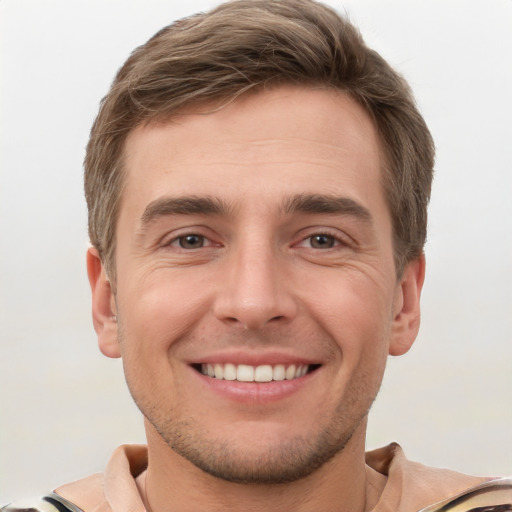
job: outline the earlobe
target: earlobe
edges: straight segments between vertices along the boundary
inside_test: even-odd
[[[395,308],[393,321],[392,334],[389,350],[390,355],[396,356],[405,354],[411,347],[418,333],[420,324],[420,297],[425,275],[425,258],[422,254],[418,259],[410,262],[406,265],[395,299]]]
[[[97,250],[93,246],[87,250],[87,268],[89,281],[92,293],[92,308],[93,324],[98,337],[98,344],[102,353],[108,357],[117,358],[121,356],[119,348],[117,318],[115,308],[115,301],[110,282],[105,271]]]

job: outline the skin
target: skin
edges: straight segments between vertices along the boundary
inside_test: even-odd
[[[122,357],[129,389],[146,419],[149,459],[148,470],[139,479],[153,511],[194,510],[300,510],[371,510],[378,498],[364,463],[364,439],[367,413],[380,385],[388,354],[399,355],[410,349],[419,327],[419,300],[424,274],[424,258],[409,263],[398,281],[393,259],[391,219],[380,182],[383,157],[375,126],[361,107],[340,92],[283,87],[243,97],[215,113],[183,115],[169,123],[144,125],[133,130],[126,142],[126,181],[117,229],[116,280],[115,297],[95,249],[88,252],[88,267],[93,296],[93,316],[101,350],[109,357]],[[266,383],[238,383],[202,376],[196,365],[206,362],[261,364],[314,364],[316,369],[298,380]]]

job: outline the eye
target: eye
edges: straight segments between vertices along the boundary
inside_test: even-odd
[[[337,244],[337,240],[333,236],[325,234],[318,234],[311,236],[307,239],[311,247],[315,249],[328,249],[332,248]]]
[[[204,247],[206,242],[206,238],[204,236],[196,234],[189,234],[179,237],[173,242],[178,244],[181,248],[186,249],[196,249]]]

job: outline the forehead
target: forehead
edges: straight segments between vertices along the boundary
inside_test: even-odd
[[[364,202],[371,202],[372,198],[364,196],[366,192],[371,195],[380,184],[382,153],[376,128],[364,109],[347,95],[336,91],[306,89],[299,87],[283,87],[247,95],[216,111],[186,113],[164,123],[153,123],[135,128],[127,138],[124,157],[126,178],[121,210],[125,202],[132,209],[143,210],[147,202],[164,195],[219,195],[233,201],[252,198],[270,202],[279,196],[305,193],[355,195]]]

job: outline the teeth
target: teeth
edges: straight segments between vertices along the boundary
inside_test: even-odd
[[[236,380],[237,376],[237,369],[235,365],[231,364],[227,364],[225,365],[224,366],[224,379],[227,380]]]
[[[216,364],[214,366],[214,372],[215,378],[219,379],[223,379],[224,375],[224,371],[223,366],[224,365]]]
[[[254,377],[255,371],[254,367],[246,365],[238,365],[237,370],[237,380],[239,381],[246,382],[250,382],[254,381]]]
[[[264,382],[290,380],[302,377],[306,375],[310,365],[293,365],[286,366],[281,364],[275,365],[261,365],[256,367],[242,364],[236,365],[230,363],[222,364],[201,364],[201,373],[213,378],[225,380],[236,380],[242,382]]]
[[[262,365],[264,366],[259,366],[255,368],[254,375],[254,380],[258,382],[269,382],[273,380],[273,370],[271,365]]]
[[[285,379],[285,366],[283,365],[275,365],[273,369],[272,376],[273,380],[279,381]]]
[[[294,379],[295,377],[295,373],[296,369],[295,365],[290,365],[286,370],[285,374],[285,378],[288,380]]]

